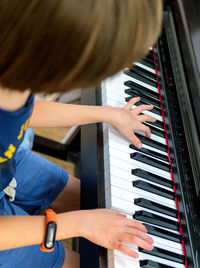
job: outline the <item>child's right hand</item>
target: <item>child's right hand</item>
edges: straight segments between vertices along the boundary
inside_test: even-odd
[[[143,248],[147,250],[153,250],[153,240],[147,233],[146,227],[137,221],[129,219],[124,215],[114,211],[106,209],[97,209],[95,210],[87,210],[83,211],[82,217],[82,221],[80,231],[80,235],[90,241],[106,248],[114,250],[115,249],[119,250],[128,255],[134,258],[138,258],[138,254],[129,247],[122,242],[127,242]]]

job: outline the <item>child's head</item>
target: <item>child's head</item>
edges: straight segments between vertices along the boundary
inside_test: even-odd
[[[33,93],[43,91],[49,92],[64,91],[78,87],[84,87],[98,84],[103,79],[132,64],[132,62],[139,60],[147,53],[148,46],[153,45],[159,33],[161,24],[161,0],[11,0],[0,1],[0,85],[7,88],[13,89],[24,90],[30,88]]]

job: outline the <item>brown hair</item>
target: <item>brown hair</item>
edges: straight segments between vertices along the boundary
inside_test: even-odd
[[[47,92],[64,91],[78,87],[84,87],[98,84],[103,79],[132,64],[131,63],[140,59],[147,53],[148,46],[153,45],[159,33],[161,24],[161,0],[11,0],[0,0],[0,83],[2,87],[13,89],[23,90],[30,88],[33,93],[43,91]]]

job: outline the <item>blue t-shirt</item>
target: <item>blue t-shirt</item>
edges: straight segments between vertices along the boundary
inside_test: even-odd
[[[25,106],[21,108],[14,112],[0,109],[0,192],[7,187],[11,181],[15,173],[16,169],[15,161],[14,156],[16,151],[23,139],[24,134],[28,126],[29,120],[32,112],[34,100],[33,96],[30,96]]]

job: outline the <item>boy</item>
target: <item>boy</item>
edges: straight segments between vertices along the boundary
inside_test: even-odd
[[[34,101],[32,94],[40,92],[66,91],[73,88],[90,86],[97,84],[106,77],[111,75],[143,57],[147,51],[149,46],[154,43],[159,33],[161,22],[161,0],[155,0],[87,0],[83,1],[77,0],[5,0],[0,2],[0,123],[1,127],[0,140],[0,265],[6,268],[13,267],[79,267],[79,254],[70,251],[66,252],[60,242],[56,241],[52,252],[47,253],[40,250],[40,243],[45,249],[44,236],[50,231],[45,224],[47,216],[39,214],[50,206],[58,215],[52,214],[57,225],[57,233],[53,230],[56,240],[82,236],[97,244],[110,249],[117,249],[135,258],[137,254],[122,242],[133,243],[148,250],[152,249],[153,240],[146,234],[146,228],[140,223],[129,219],[117,212],[104,209],[79,211],[80,193],[80,185],[78,180],[59,167],[34,154],[30,151],[19,147],[27,127],[43,127],[80,125],[99,122],[105,122],[114,126],[136,146],[141,148],[141,141],[134,135],[135,130],[143,131],[150,138],[150,129],[141,123],[155,120],[148,116],[139,114],[144,110],[153,108],[148,105],[143,105],[131,110],[132,105],[140,99],[135,98],[128,102],[126,106],[121,108],[71,105],[41,101]]]

